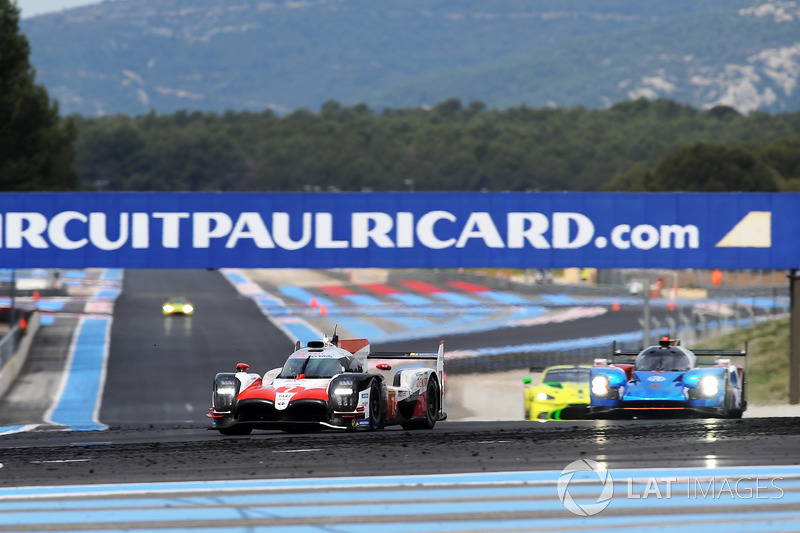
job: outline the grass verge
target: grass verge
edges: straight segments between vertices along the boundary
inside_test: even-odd
[[[789,356],[790,342],[789,317],[782,319],[761,323],[751,328],[707,339],[691,347],[702,349],[741,349],[748,343],[747,368],[748,402],[753,405],[768,405],[787,404],[789,400]]]

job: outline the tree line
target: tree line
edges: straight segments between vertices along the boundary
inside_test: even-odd
[[[800,191],[800,113],[742,115],[725,106],[702,111],[670,100],[623,101],[607,109],[515,107],[503,110],[489,109],[479,101],[465,105],[453,98],[428,109],[421,108],[374,111],[363,105],[348,107],[332,101],[323,105],[318,114],[304,109],[281,117],[270,111],[221,114],[183,111],[168,115],[116,116],[101,118],[74,117],[78,132],[76,166],[84,189],[139,191],[584,191],[613,190],[650,191]]]
[[[35,82],[35,72],[29,62],[30,46],[26,37],[19,32],[19,8],[9,0],[0,0],[0,191],[72,190],[80,184],[73,162],[75,157],[74,144],[77,133],[72,118],[63,119],[60,115],[57,102],[51,101],[45,88]]]

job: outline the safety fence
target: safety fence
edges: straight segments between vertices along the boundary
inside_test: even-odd
[[[721,291],[711,298],[686,305],[671,312],[671,316],[651,316],[648,330],[649,340],[644,339],[645,321],[639,319],[640,332],[633,331],[610,340],[611,335],[605,336],[592,346],[553,351],[522,351],[514,353],[495,353],[447,358],[446,365],[448,374],[460,374],[507,371],[521,369],[542,369],[548,366],[563,364],[591,364],[597,358],[611,358],[615,340],[619,348],[627,350],[640,350],[646,345],[655,344],[658,338],[663,335],[681,339],[682,344],[690,347],[702,340],[752,327],[760,322],[774,320],[789,316],[789,300],[787,288],[764,287],[732,291]]]
[[[0,311],[0,323],[8,324],[9,318],[13,318],[13,324],[5,330],[0,341],[0,368],[3,368],[8,361],[13,357],[21,340],[27,332],[27,324],[33,311],[27,310],[16,310],[13,317],[10,316],[11,310],[3,307]]]

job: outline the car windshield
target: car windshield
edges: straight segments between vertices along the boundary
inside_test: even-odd
[[[547,371],[542,382],[548,383],[561,382],[583,383],[589,383],[590,369],[586,369],[552,369]]]
[[[688,371],[691,365],[687,356],[682,352],[672,349],[655,348],[644,352],[639,355],[635,362],[635,370],[650,371]]]
[[[287,360],[283,368],[279,377],[285,379],[295,379],[299,374],[303,374],[307,378],[330,378],[345,371],[339,358],[310,357],[293,357]]]

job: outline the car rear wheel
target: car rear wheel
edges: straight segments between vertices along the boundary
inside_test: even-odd
[[[432,429],[438,419],[440,407],[440,392],[438,381],[433,373],[429,378],[426,390],[426,409],[425,418],[415,420],[402,424],[403,429],[407,430],[426,429]]]
[[[373,380],[370,387],[369,406],[369,431],[375,431],[384,427],[384,404],[381,393],[381,387],[377,380]]]

